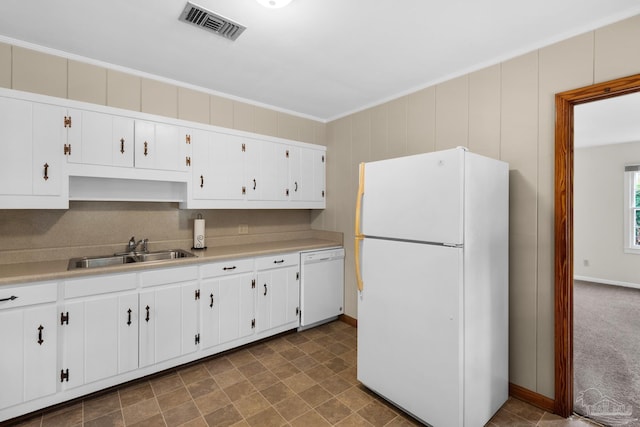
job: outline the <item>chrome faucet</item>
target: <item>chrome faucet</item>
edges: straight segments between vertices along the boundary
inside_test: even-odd
[[[135,237],[132,236],[127,245],[127,248],[128,252],[135,252],[139,245],[142,244],[142,248],[141,248],[143,252],[148,252],[148,244],[149,240],[146,238],[142,240],[140,240],[136,242]]]

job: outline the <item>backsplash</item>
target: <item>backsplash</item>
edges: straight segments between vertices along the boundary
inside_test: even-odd
[[[0,210],[0,264],[16,262],[15,254],[28,252],[41,253],[35,257],[44,260],[65,258],[69,249],[93,247],[100,248],[124,246],[133,235],[138,239],[149,238],[149,250],[162,249],[172,245],[185,246],[193,239],[193,221],[200,213],[206,221],[206,233],[207,245],[214,245],[218,241],[228,244],[243,243],[272,234],[274,240],[286,239],[289,234],[297,235],[311,230],[311,210],[181,210],[176,203],[107,202],[70,202],[69,210]],[[239,224],[248,224],[248,234],[238,234]],[[59,251],[65,252],[64,256],[54,256]]]

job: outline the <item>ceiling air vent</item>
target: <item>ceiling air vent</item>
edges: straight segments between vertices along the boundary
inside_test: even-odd
[[[235,41],[242,33],[247,28],[239,24],[190,2],[187,3],[179,19],[182,21],[187,22],[212,32],[222,37]]]

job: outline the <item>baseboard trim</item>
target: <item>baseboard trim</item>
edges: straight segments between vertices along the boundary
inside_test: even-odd
[[[339,320],[353,327],[357,328],[357,318],[354,318],[345,314],[343,314],[339,316]]]
[[[630,282],[626,282],[606,279],[596,278],[585,276],[574,275],[574,280],[577,280],[602,284],[619,286],[622,287],[633,288],[638,289],[640,288],[640,284]]]
[[[527,389],[518,385],[509,382],[509,395],[546,411],[552,413],[554,412],[555,402],[554,400],[545,396]]]

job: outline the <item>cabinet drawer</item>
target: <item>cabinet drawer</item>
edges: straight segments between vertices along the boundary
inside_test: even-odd
[[[143,287],[155,286],[160,285],[184,282],[198,279],[198,266],[190,266],[188,267],[180,267],[168,268],[146,271],[141,274],[141,283]]]
[[[247,259],[239,259],[224,261],[203,265],[201,268],[202,276],[203,278],[212,277],[216,277],[234,274],[250,272],[253,271],[254,265],[254,260],[251,258]]]
[[[265,270],[275,268],[288,267],[298,265],[299,261],[299,252],[294,253],[280,254],[257,258],[256,261],[256,270]]]
[[[57,300],[57,282],[44,282],[46,283],[31,284],[20,286],[14,286],[0,287],[0,310],[18,307],[49,302],[53,302]]]
[[[122,291],[135,289],[137,285],[136,277],[136,273],[128,273],[124,274],[102,275],[69,280],[65,281],[64,286],[64,297],[65,299]]]

